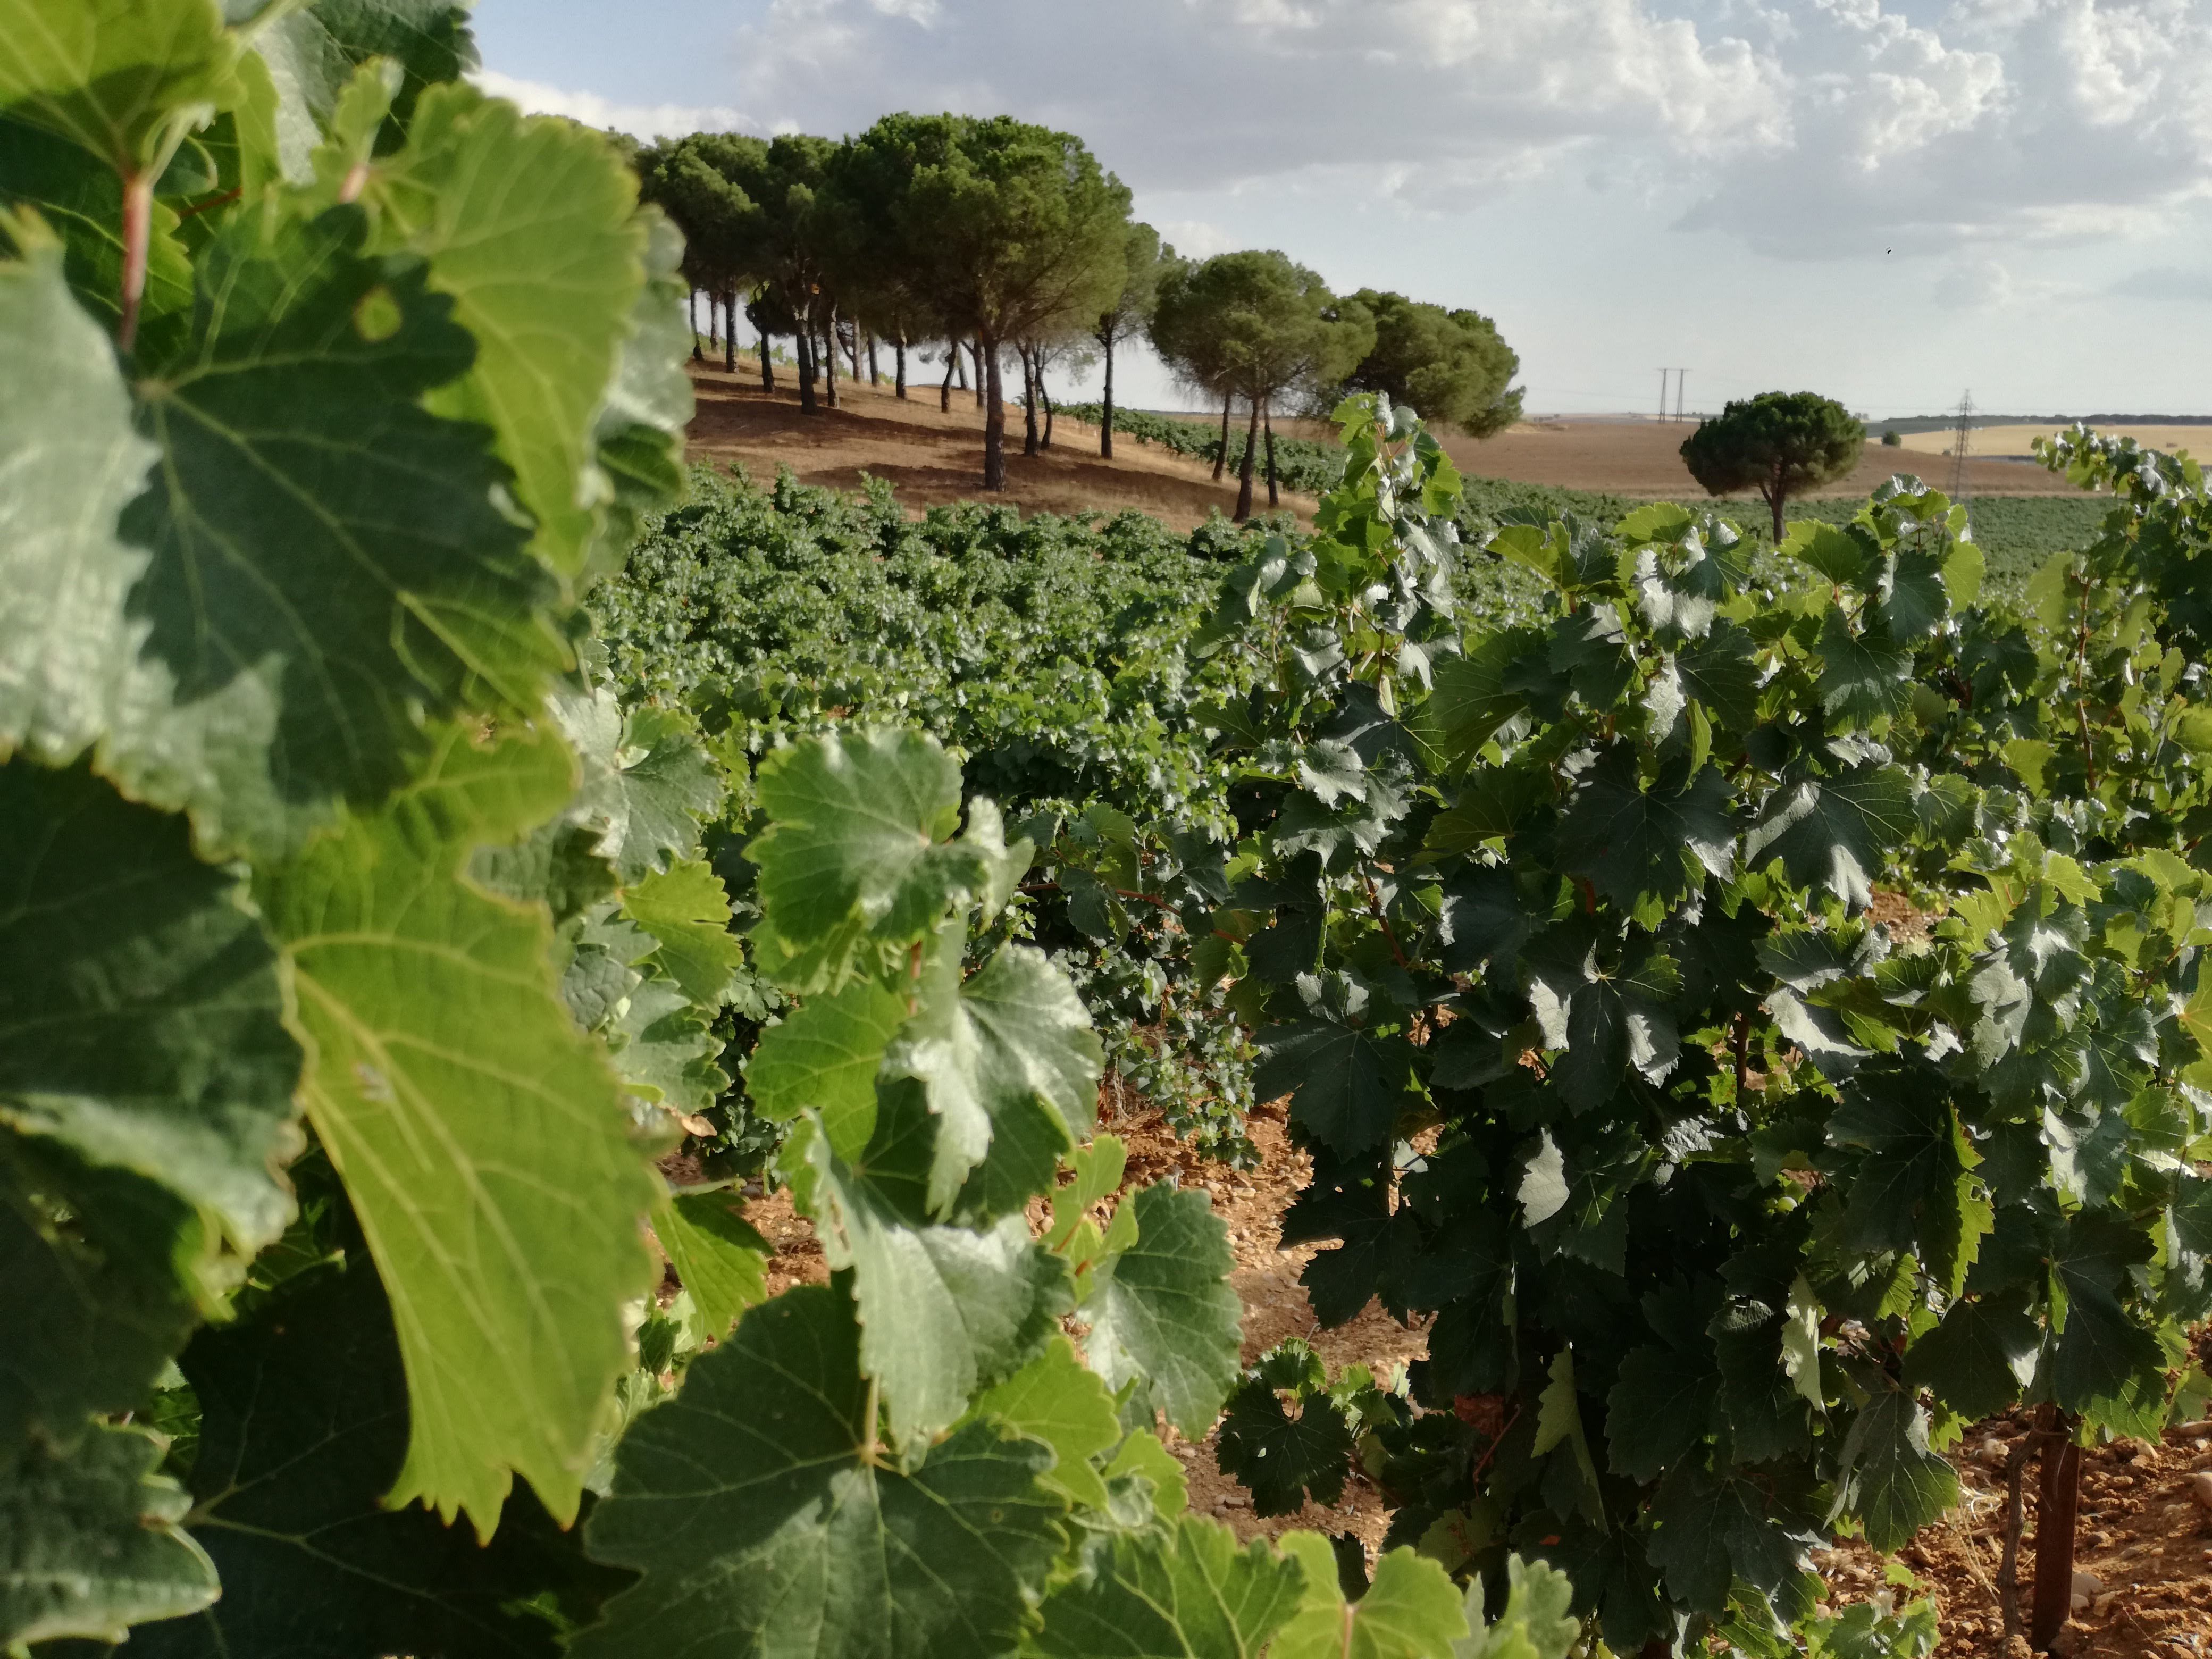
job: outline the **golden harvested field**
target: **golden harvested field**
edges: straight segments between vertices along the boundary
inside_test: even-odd
[[[2148,424],[2100,427],[2097,430],[2108,436],[2132,436],[2140,446],[2166,451],[2188,450],[2200,459],[2212,453],[2212,425],[2171,425]],[[2035,438],[2054,436],[2065,428],[2047,426],[2021,424],[1977,428],[1972,434],[1969,456],[2028,457]],[[1907,450],[1946,456],[1954,441],[1951,432],[1940,430],[1902,434],[1902,445]]]

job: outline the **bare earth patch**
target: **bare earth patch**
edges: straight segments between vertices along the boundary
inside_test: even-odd
[[[764,485],[785,465],[803,483],[846,490],[858,489],[864,474],[893,483],[902,505],[914,511],[969,500],[1070,515],[1138,510],[1183,531],[1235,509],[1238,487],[1233,476],[1214,483],[1208,465],[1120,436],[1112,462],[1099,457],[1097,429],[1064,419],[1055,422],[1053,448],[1034,458],[1021,454],[1024,424],[1018,407],[1007,410],[1006,492],[995,495],[981,489],[984,414],[970,392],[954,392],[951,413],[939,412],[937,386],[914,386],[903,402],[889,388],[840,381],[840,408],[802,413],[791,369],[779,365],[777,392],[763,391],[757,369],[741,356],[738,374],[692,366],[697,410],[688,435],[690,460],[739,464]],[[1316,505],[1312,497],[1285,495],[1283,507],[1309,522]],[[1265,508],[1264,483],[1255,494],[1255,507]]]

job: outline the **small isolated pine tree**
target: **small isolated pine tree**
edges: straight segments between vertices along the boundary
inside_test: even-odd
[[[1859,459],[1865,441],[1864,426],[1836,401],[1811,392],[1771,392],[1728,404],[1720,416],[1703,421],[1680,449],[1689,471],[1709,495],[1718,496],[1755,487],[1770,507],[1775,543],[1783,541],[1784,505],[1790,499],[1846,476]]]

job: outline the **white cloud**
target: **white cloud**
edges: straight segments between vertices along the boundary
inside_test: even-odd
[[[2173,224],[2212,187],[2212,5],[2203,0],[2103,4],[2098,0],[1961,0],[1935,26],[1915,25],[1873,0],[1826,0],[1804,12],[1785,58],[1796,123],[1791,143],[1717,166],[1684,225],[1734,232],[1765,252],[1793,258],[1896,250],[1905,252],[2159,231]]]
[[[1164,222],[1157,228],[1164,242],[1172,246],[1179,255],[1189,258],[1206,258],[1237,248],[1238,240],[1219,227],[1207,221],[1183,219]]]
[[[1568,179],[1661,179],[1688,228],[1722,231],[1784,258],[1917,252],[2163,229],[2212,195],[2212,0],[770,0],[735,40],[740,101],[767,127],[851,131],[889,108],[1007,111],[1079,132],[1109,166],[1142,191],[1218,191],[1294,178],[1425,211],[1449,211],[1517,189]]]
[[[528,112],[563,116],[591,126],[622,131],[640,138],[674,137],[698,131],[757,131],[757,125],[734,108],[668,104],[641,105],[619,103],[588,92],[573,91],[517,78],[490,70],[481,70],[471,77],[486,93],[511,100]]]
[[[814,127],[860,128],[886,108],[1011,111],[1077,131],[1127,180],[1148,190],[1208,189],[1340,165],[1409,169],[1425,161],[1506,177],[1596,140],[1656,141],[1683,155],[1706,156],[1778,139],[1786,127],[1771,64],[1740,39],[1703,40],[1692,22],[1656,15],[1642,0],[1116,0],[1111,4],[989,0],[922,6],[878,0],[773,0],[762,21],[739,31],[740,82],[748,105]]]
[[[2172,265],[2145,268],[2127,275],[2108,290],[2114,295],[2126,298],[2189,302],[2212,303],[2212,269],[2190,269]]]

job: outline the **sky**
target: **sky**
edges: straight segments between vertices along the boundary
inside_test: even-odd
[[[704,129],[849,134],[895,109],[1010,114],[1075,133],[1133,190],[1136,210],[1184,254],[1278,247],[1343,291],[1372,286],[1489,315],[1519,356],[1529,412],[1572,414],[1656,409],[1662,367],[1681,371],[1690,410],[1767,390],[1815,389],[1874,417],[1942,412],[1969,392],[1981,410],[2015,414],[2212,413],[2212,0],[479,0],[475,20],[487,87],[527,106],[647,136]],[[1153,362],[1117,370],[1124,402],[1161,408],[1188,404]]]

